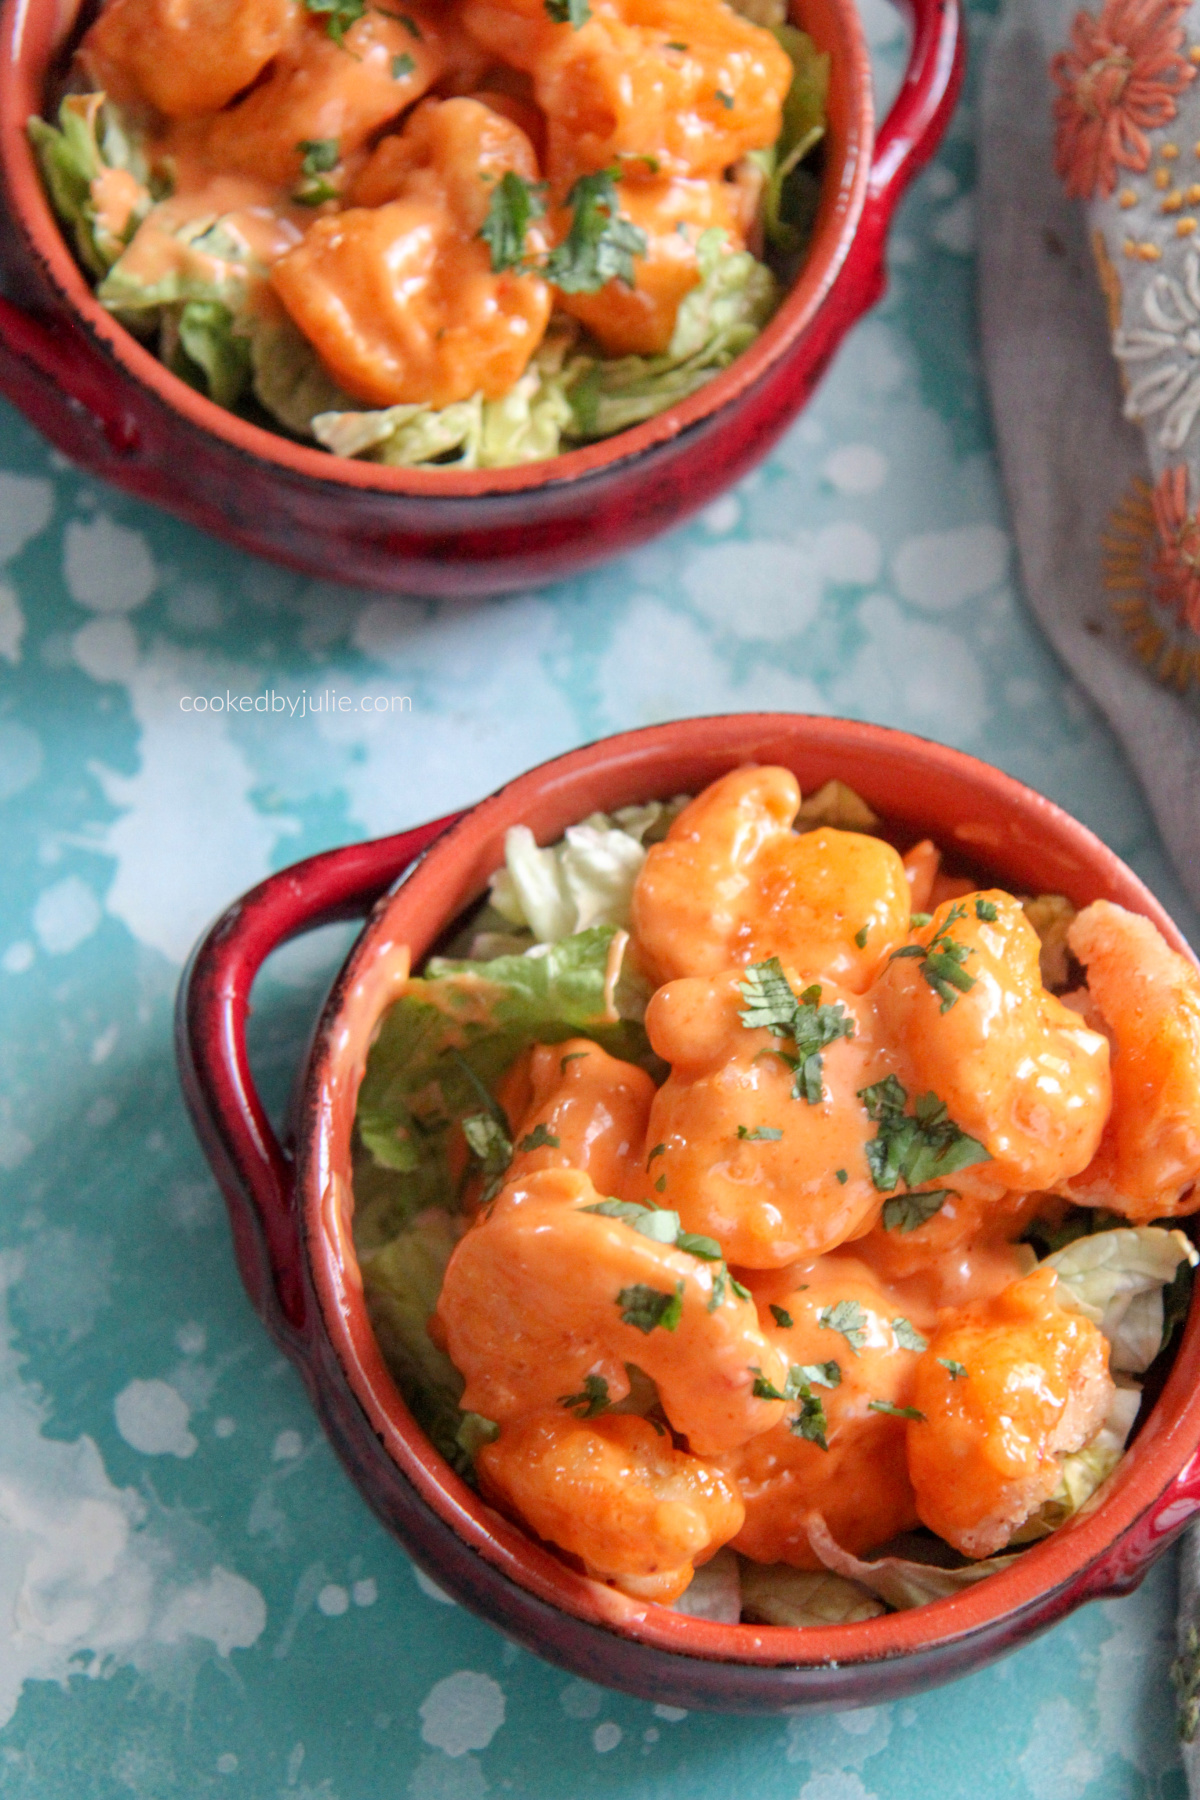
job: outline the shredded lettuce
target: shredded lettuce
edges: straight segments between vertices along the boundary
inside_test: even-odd
[[[557,844],[541,849],[526,826],[510,827],[505,838],[505,866],[491,878],[491,905],[509,924],[528,927],[539,941],[550,944],[599,924],[628,928],[633,889],[646,856],[644,841],[652,831],[664,836],[668,825],[688,801],[685,795],[666,805],[659,802],[624,809],[613,816],[597,812],[568,830]]]
[[[819,51],[805,32],[783,22],[770,29],[793,63],[793,78],[784,102],[781,134],[773,147],[749,155],[766,177],[761,212],[764,233],[769,247],[794,260],[808,245],[820,197],[820,178],[816,171],[806,166],[806,161],[825,136],[830,57]]]
[[[235,331],[235,314],[220,300],[189,300],[176,315],[173,311],[164,315],[160,342],[163,359],[175,372],[225,408],[234,408],[250,381],[250,344],[248,338]]]
[[[1010,1543],[1023,1544],[1051,1533],[1079,1511],[1119,1464],[1140,1406],[1141,1388],[1130,1382],[1116,1387],[1108,1412],[1098,1432],[1082,1449],[1060,1457],[1061,1476],[1058,1487],[1035,1514],[1013,1533]]]
[[[1110,1368],[1135,1375],[1146,1370],[1162,1347],[1164,1324],[1163,1294],[1184,1262],[1195,1267],[1198,1254],[1182,1231],[1151,1227],[1123,1227],[1081,1237],[1047,1257],[1044,1262],[1055,1269],[1071,1303],[1101,1329],[1110,1344]]]
[[[718,1551],[709,1561],[698,1567],[688,1588],[673,1604],[672,1610],[710,1621],[727,1624],[740,1622],[742,1607],[742,1596],[739,1557],[726,1547]]]
[[[353,406],[354,402],[339,389],[304,336],[281,309],[256,319],[251,330],[250,345],[253,390],[256,399],[276,420],[298,436],[310,436],[313,416]]]
[[[831,1572],[800,1570],[785,1564],[763,1565],[743,1559],[741,1577],[743,1617],[749,1621],[781,1626],[804,1627],[857,1622],[880,1615],[886,1608],[864,1585]]]
[[[34,115],[27,122],[27,130],[57,216],[71,232],[78,254],[92,276],[101,277],[120,258],[134,229],[152,205],[148,169],[135,134],[101,91],[67,96],[60,104],[57,127]],[[105,171],[125,171],[139,186],[122,231],[114,233],[106,222],[98,198]]]
[[[858,1584],[896,1610],[905,1610],[951,1595],[1013,1564],[1018,1558],[1012,1553],[958,1566],[891,1555],[865,1562],[845,1551],[835,1542],[820,1514],[811,1513],[806,1521],[810,1545],[824,1566],[832,1572]],[[913,1551],[928,1549],[929,1554],[940,1558],[955,1554],[937,1540],[914,1540]]]
[[[427,1329],[458,1234],[448,1213],[435,1208],[417,1214],[410,1227],[382,1246],[359,1257],[369,1317],[383,1356],[415,1418],[444,1456],[455,1466],[463,1466],[465,1453],[457,1437],[463,1421],[458,1404],[465,1384],[449,1358],[430,1339]]]

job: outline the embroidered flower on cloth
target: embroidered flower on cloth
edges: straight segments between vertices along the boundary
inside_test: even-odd
[[[1188,0],[1107,0],[1097,17],[1080,10],[1074,20],[1069,48],[1054,56],[1049,72],[1059,91],[1053,107],[1057,124],[1055,166],[1070,196],[1083,199],[1112,194],[1119,166],[1139,173],[1148,167],[1152,150],[1146,133],[1176,117],[1176,99],[1198,72],[1178,52],[1185,38],[1180,22],[1188,10]]]
[[[1157,600],[1173,613],[1180,624],[1200,634],[1200,510],[1189,512],[1189,478],[1187,465],[1179,465],[1163,470],[1153,492],[1153,507],[1158,543],[1151,568],[1151,581]]]
[[[1182,259],[1181,279],[1164,274],[1155,275],[1142,294],[1142,311],[1148,324],[1114,332],[1113,351],[1125,366],[1129,384],[1124,410],[1127,418],[1140,423],[1161,413],[1157,435],[1162,448],[1169,452],[1179,452],[1200,413],[1200,255],[1190,248]]]

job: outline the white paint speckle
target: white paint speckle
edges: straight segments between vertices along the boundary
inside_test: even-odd
[[[1026,1748],[1016,1760],[1032,1800],[1081,1800],[1087,1787],[1104,1772],[1104,1758],[1091,1742],[1092,1732],[1073,1703],[1063,1696],[1043,1702],[1038,1709]]]
[[[241,1576],[217,1565],[204,1580],[192,1583],[171,1595],[157,1624],[156,1641],[175,1646],[190,1637],[206,1639],[215,1645],[220,1656],[227,1659],[235,1648],[250,1648],[257,1640],[266,1624],[266,1606],[260,1591]]]
[[[6,562],[14,558],[30,541],[44,530],[51,518],[54,502],[54,484],[45,477],[26,476],[5,471],[0,473],[0,561]]]
[[[418,1565],[412,1564],[412,1570],[417,1586],[426,1597],[442,1605],[453,1606],[458,1603],[436,1583]]]
[[[0,656],[15,667],[21,660],[21,645],[25,630],[25,621],[16,592],[6,583],[0,583]]]
[[[41,773],[44,759],[41,742],[35,732],[17,720],[0,718],[0,800],[9,799],[31,786]]]
[[[96,682],[125,682],[131,678],[137,666],[139,650],[136,632],[129,620],[121,615],[93,619],[75,633],[70,643],[71,656],[78,666]]]
[[[920,184],[931,198],[944,201],[956,193],[958,186],[957,178],[951,170],[941,163],[933,162],[926,170],[921,178]]]
[[[649,1727],[643,1733],[643,1742],[648,1745],[652,1745],[658,1742],[661,1734],[656,1727]]]
[[[25,972],[33,966],[36,954],[34,945],[27,940],[18,940],[9,946],[0,960],[0,964],[6,973],[17,975]]]
[[[837,584],[866,586],[876,579],[882,566],[882,549],[876,536],[865,527],[854,521],[839,521],[823,528],[815,534],[812,553],[823,577]]]
[[[623,1734],[621,1727],[611,1721],[606,1721],[595,1728],[592,1738],[594,1748],[598,1754],[608,1753],[617,1747],[622,1740]]]
[[[709,533],[715,536],[724,535],[736,528],[741,516],[741,503],[736,494],[727,493],[714,502],[700,514],[700,522]]]
[[[354,1604],[360,1607],[368,1607],[374,1604],[378,1598],[378,1587],[376,1581],[372,1576],[355,1581],[351,1590],[352,1597]]]
[[[407,1791],[410,1800],[483,1800],[490,1790],[478,1759],[468,1754],[453,1761],[440,1752],[419,1758]]]
[[[214,1435],[219,1439],[226,1439],[232,1436],[237,1429],[236,1422],[232,1417],[222,1415],[216,1419],[213,1426]]]
[[[944,612],[985,593],[1003,579],[1007,569],[1010,547],[1007,535],[995,525],[983,523],[915,536],[903,542],[895,557],[893,568],[898,591],[904,599],[928,612]]]
[[[667,1722],[672,1723],[680,1722],[688,1717],[688,1710],[660,1703],[655,1705],[653,1709],[654,1716]]]
[[[134,1449],[146,1455],[173,1455],[182,1459],[190,1457],[198,1447],[198,1441],[188,1428],[190,1413],[187,1404],[175,1389],[161,1379],[144,1380],[134,1379],[118,1394],[114,1403],[114,1414],[120,1436]]]
[[[930,228],[930,236],[934,243],[953,254],[965,257],[973,253],[976,242],[976,209],[974,196],[966,193],[937,215]]]
[[[21,1165],[33,1151],[34,1143],[30,1136],[9,1120],[0,1119],[0,1168],[10,1171]]]
[[[94,1039],[88,1057],[93,1066],[98,1066],[105,1062],[111,1054],[118,1040],[119,1026],[114,1022]]]
[[[235,1753],[226,1752],[217,1757],[216,1766],[218,1773],[225,1775],[230,1775],[236,1772],[239,1764],[239,1760]]]
[[[775,640],[791,636],[807,626],[815,615],[820,599],[819,575],[812,554],[791,544],[756,541],[729,541],[702,548],[690,559],[683,572],[683,585],[697,609],[716,626],[744,637]]]
[[[422,1722],[421,1735],[425,1742],[453,1757],[460,1757],[468,1751],[485,1749],[505,1722],[505,1696],[499,1684],[490,1676],[462,1669],[435,1684],[419,1709]]]
[[[906,617],[890,595],[868,595],[858,610],[857,621],[865,634],[864,641],[844,670],[831,682],[832,697],[848,714],[923,732],[951,744],[967,742],[979,732],[988,715],[987,690],[982,670],[971,646],[961,637],[927,621]]]
[[[64,579],[72,600],[91,611],[102,614],[127,613],[142,605],[149,598],[158,582],[158,573],[149,547],[141,534],[99,513],[92,521],[71,520],[64,531]]]
[[[884,484],[888,471],[887,458],[873,445],[863,443],[843,445],[831,453],[824,466],[824,474],[835,490],[848,495],[865,495],[875,492]]]
[[[116,1119],[118,1110],[116,1103],[110,1094],[100,1094],[84,1114],[86,1123],[96,1129],[105,1128]]]
[[[276,1436],[272,1451],[272,1461],[279,1462],[297,1459],[303,1452],[303,1440],[299,1431],[292,1429],[285,1429]]]
[[[70,875],[46,889],[38,896],[33,913],[33,929],[43,949],[49,954],[65,954],[71,952],[93,934],[100,922],[102,914],[99,902],[91,887],[78,876]]]
[[[197,1356],[203,1354],[207,1344],[207,1334],[203,1325],[195,1321],[188,1321],[181,1325],[174,1334],[175,1347],[185,1356]]]
[[[854,1772],[827,1772],[815,1773],[800,1790],[797,1800],[877,1800],[875,1793],[865,1787],[860,1776]]]
[[[346,1588],[339,1584],[330,1582],[322,1587],[316,1597],[317,1608],[326,1617],[339,1617],[348,1611],[350,1604],[350,1598]]]
[[[600,1711],[604,1700],[604,1691],[593,1683],[579,1679],[571,1682],[560,1692],[559,1701],[563,1712],[569,1719],[586,1720],[596,1717]]]

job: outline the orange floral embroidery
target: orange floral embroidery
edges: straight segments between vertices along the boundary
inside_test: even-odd
[[[1154,491],[1153,509],[1158,541],[1151,566],[1150,579],[1156,599],[1191,631],[1200,634],[1200,509],[1189,512],[1189,478],[1186,464],[1163,470]]]
[[[1050,73],[1059,91],[1053,107],[1057,126],[1055,165],[1071,196],[1084,199],[1113,193],[1119,166],[1139,173],[1149,166],[1151,148],[1146,132],[1175,118],[1177,98],[1198,72],[1178,51],[1185,40],[1180,22],[1188,10],[1188,0],[1107,0],[1098,16],[1079,11],[1072,27],[1070,47],[1053,58]]]

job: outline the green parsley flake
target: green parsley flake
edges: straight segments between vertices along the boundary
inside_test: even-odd
[[[790,1314],[783,1308],[772,1303],[769,1308],[778,1327],[782,1329],[791,1329],[794,1325],[794,1321]]]
[[[767,1142],[780,1140],[783,1135],[782,1129],[767,1127],[758,1127],[750,1129],[740,1124],[737,1128],[737,1136],[739,1140],[750,1142]]]
[[[734,100],[732,96],[725,92],[719,89],[715,91],[715,97],[720,104],[727,110],[732,110],[734,106]]]
[[[835,1177],[840,1185],[845,1185],[848,1180],[848,1172],[844,1169],[840,1168],[834,1171]]]
[[[550,254],[543,269],[547,279],[565,293],[596,292],[617,278],[633,286],[635,272],[633,259],[648,254],[647,234],[620,214],[615,184],[620,172],[611,168],[578,178],[568,194],[567,205],[572,211],[572,222],[566,238]]]
[[[924,1225],[940,1211],[948,1198],[958,1197],[956,1189],[924,1189],[916,1193],[903,1193],[886,1201],[882,1210],[882,1221],[884,1228],[906,1234]]]
[[[366,14],[366,0],[305,0],[306,10],[313,15],[327,15],[327,35],[340,47],[344,47],[345,32]]]
[[[768,1053],[779,1057],[794,1073],[792,1098],[806,1100],[809,1105],[819,1104],[823,1096],[823,1049],[840,1038],[854,1036],[855,1024],[840,1001],[826,1006],[820,1005],[821,987],[815,983],[796,996],[777,956],[749,966],[738,990],[746,1004],[739,1015],[746,1029],[766,1029],[778,1038],[792,1040],[794,1052],[776,1050]]]
[[[676,1234],[675,1247],[702,1260],[714,1262],[723,1262],[723,1254],[719,1243],[714,1239],[705,1235],[686,1232],[681,1230]]]
[[[664,1173],[658,1177],[654,1184],[655,1191],[660,1194],[664,1193],[667,1185],[667,1178]]]
[[[687,53],[690,46],[686,43],[678,41],[667,41],[664,47],[670,50],[682,53]]]
[[[946,1369],[952,1381],[966,1377],[968,1373],[966,1366],[954,1359],[937,1358],[938,1363]]]
[[[597,1375],[589,1374],[584,1377],[583,1392],[573,1395],[559,1397],[559,1404],[575,1413],[580,1419],[590,1419],[606,1411],[610,1404],[607,1379]]]
[[[712,1314],[723,1302],[730,1288],[738,1298],[747,1301],[751,1300],[751,1293],[738,1280],[731,1275],[722,1261],[714,1273],[712,1293],[706,1310]]]
[[[560,1148],[560,1139],[555,1135],[551,1134],[544,1123],[539,1122],[532,1131],[521,1140],[518,1147],[523,1154],[545,1147],[556,1149]]]
[[[910,929],[919,929],[924,927],[931,923],[933,915],[927,912],[915,911],[910,915]]]
[[[792,1433],[814,1443],[823,1451],[828,1451],[827,1431],[828,1423],[823,1404],[820,1398],[808,1390],[801,1397],[801,1406],[797,1414],[789,1423],[789,1428]]]
[[[588,0],[543,0],[545,13],[553,22],[569,24],[573,30],[579,30],[592,16]]]
[[[461,1126],[470,1151],[487,1180],[481,1198],[481,1204],[485,1205],[494,1198],[501,1186],[512,1157],[512,1145],[506,1130],[493,1112],[482,1112],[462,1118]]]
[[[784,1401],[787,1397],[784,1392],[779,1389],[763,1376],[759,1368],[752,1366],[750,1371],[755,1377],[752,1387],[752,1397],[773,1401]]]
[[[907,945],[891,954],[890,961],[908,958],[920,960],[922,976],[941,1000],[940,1012],[945,1013],[955,1004],[960,993],[970,992],[977,980],[962,967],[974,949],[953,939],[949,932],[952,925],[966,918],[966,908],[960,903],[954,903],[928,945]]]
[[[907,1115],[908,1093],[894,1074],[858,1092],[868,1115],[878,1126],[876,1137],[865,1146],[868,1163],[876,1191],[892,1194],[901,1181],[909,1190],[992,1158],[984,1145],[960,1130],[949,1117],[947,1107],[931,1091],[915,1101],[913,1115]]]
[[[407,52],[393,57],[391,63],[391,75],[393,79],[398,81],[406,78],[416,70],[416,64],[414,58]]]
[[[667,1293],[644,1284],[635,1284],[621,1289],[615,1302],[621,1310],[622,1321],[646,1335],[659,1326],[669,1331],[675,1331],[682,1315],[683,1282],[679,1280],[673,1293]]]
[[[568,1064],[576,1060],[586,1059],[589,1053],[587,1052],[576,1052],[563,1056],[560,1060],[560,1073],[564,1075]]]
[[[489,245],[493,274],[520,267],[524,262],[526,237],[530,224],[545,214],[539,184],[530,182],[509,169],[492,190],[486,217],[477,235]]]
[[[680,1229],[679,1215],[675,1212],[613,1199],[605,1199],[582,1208],[582,1212],[615,1218],[629,1225],[641,1235],[653,1241],[672,1246],[676,1244]]]
[[[900,1407],[889,1401],[883,1400],[871,1400],[869,1404],[869,1409],[886,1415],[918,1422],[925,1422],[926,1416],[916,1408],[910,1406]]]
[[[976,897],[975,902],[975,909],[976,917],[981,921],[991,923],[997,921],[999,914],[995,903],[982,897]]]
[[[296,145],[302,154],[302,173],[310,176],[330,172],[339,162],[339,140],[335,138],[316,140],[302,140]]]
[[[924,1352],[928,1347],[927,1340],[920,1334],[906,1317],[901,1316],[892,1320],[892,1327],[898,1345],[902,1348],[920,1353]]]
[[[413,39],[418,42],[423,41],[423,35],[415,20],[405,12],[395,16]]]
[[[646,1165],[647,1172],[651,1164],[657,1157],[666,1153],[667,1147],[665,1143],[658,1143],[650,1152],[647,1158]]]
[[[806,1387],[816,1385],[832,1389],[840,1385],[842,1377],[839,1363],[832,1359],[824,1363],[807,1365],[794,1365],[790,1368],[785,1390],[788,1398],[793,1398],[802,1393]]]
[[[819,1328],[835,1331],[844,1336],[855,1356],[867,1340],[867,1316],[859,1303],[852,1300],[838,1302],[832,1306],[823,1308],[819,1311],[817,1321]]]
[[[865,949],[870,929],[870,923],[863,925],[855,934],[854,941],[856,945],[860,950]]]

